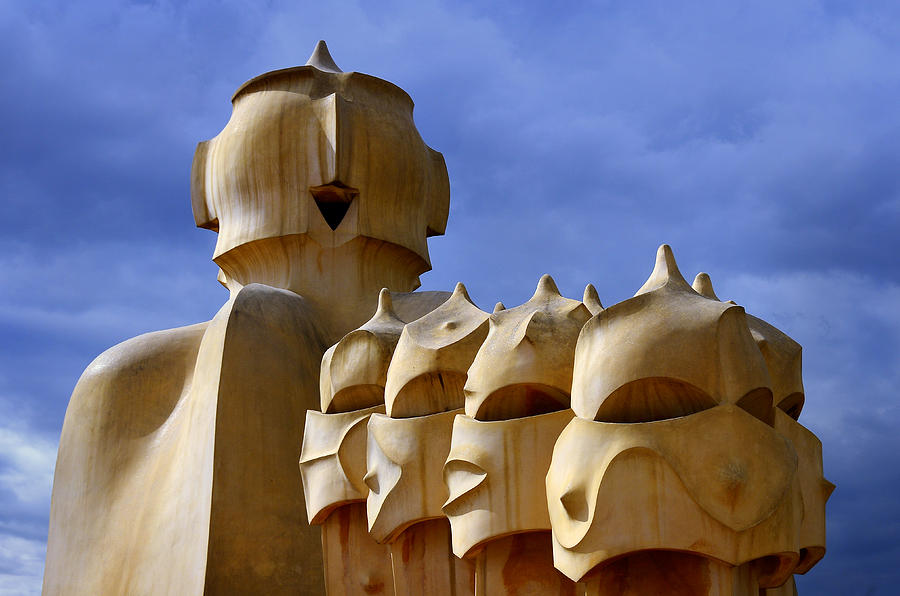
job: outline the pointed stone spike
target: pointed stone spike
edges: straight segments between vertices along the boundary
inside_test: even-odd
[[[472,303],[471,299],[467,292],[467,290],[462,282],[458,282],[455,287],[452,293],[451,298],[461,296],[468,302]]]
[[[705,297],[719,301],[721,301],[716,294],[715,294],[711,280],[708,274],[704,272],[700,272],[696,276],[691,287],[700,294]]]
[[[319,40],[316,45],[310,57],[306,63],[306,65],[314,67],[324,72],[337,73],[343,72],[336,64],[333,59],[324,40]]]
[[[506,310],[506,308],[502,301],[498,301],[495,305],[493,311],[493,313],[497,313],[501,311]]]
[[[650,276],[640,289],[634,294],[637,296],[652,291],[671,283],[672,284],[683,286],[690,291],[692,288],[687,284],[679,270],[672,250],[670,246],[666,244],[662,244],[657,251],[655,266]]]
[[[588,283],[585,288],[582,301],[592,315],[595,315],[604,309],[596,289],[592,284]]]
[[[389,313],[393,314],[392,300],[390,292],[387,288],[382,288],[379,294],[377,310],[376,309],[375,317],[385,313]]]
[[[558,288],[552,277],[548,274],[543,274],[538,283],[534,296],[537,296],[543,294],[552,294],[561,295]]]
[[[383,333],[390,329],[395,329],[397,336],[405,324],[396,314],[393,309],[393,303],[390,291],[386,288],[382,288],[379,293],[378,302],[376,310],[372,317],[357,330],[377,331],[379,333]]]

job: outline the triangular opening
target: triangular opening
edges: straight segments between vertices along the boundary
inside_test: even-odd
[[[331,229],[335,231],[345,216],[353,199],[357,196],[359,191],[355,188],[349,187],[338,181],[327,184],[309,188],[311,193],[321,214]]]
[[[349,203],[326,203],[315,201],[326,222],[333,231],[337,229],[347,212],[350,205]]]

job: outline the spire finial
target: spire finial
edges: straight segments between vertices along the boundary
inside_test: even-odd
[[[553,295],[561,295],[558,288],[552,277],[548,274],[543,274],[539,280],[534,296],[537,296],[542,294]]]
[[[604,308],[601,302],[597,291],[593,284],[588,283],[585,288],[582,302],[588,309],[593,316],[604,310]]]
[[[695,278],[692,287],[694,290],[703,296],[714,300],[721,301],[716,294],[715,294],[711,280],[708,274],[704,272],[699,272]]]
[[[650,292],[669,284],[673,284],[684,288],[691,289],[680,272],[676,263],[671,247],[666,244],[662,244],[657,251],[656,262],[653,271],[648,279],[640,289],[634,294],[636,296]]]
[[[457,283],[452,293],[451,297],[456,296],[460,296],[468,302],[472,303],[472,301],[467,291],[467,290],[462,282],[457,282]]]
[[[387,288],[382,288],[379,294],[378,301],[378,305],[376,311],[376,317],[380,314],[391,312],[393,311],[392,298],[390,292]]]
[[[337,73],[343,72],[336,64],[333,59],[324,40],[319,40],[316,45],[310,57],[306,63],[306,65],[314,67],[324,72]]]

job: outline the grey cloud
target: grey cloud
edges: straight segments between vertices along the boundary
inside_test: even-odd
[[[800,585],[808,593],[883,593],[898,581],[894,568],[897,507],[887,498],[900,484],[884,454],[896,452],[897,321],[900,119],[897,113],[900,20],[896,3],[816,2],[709,3],[587,2],[555,6],[514,2],[486,6],[439,2],[325,3],[163,2],[149,3],[12,2],[0,6],[0,53],[6,57],[0,115],[6,143],[0,149],[0,218],[8,225],[0,247],[1,393],[16,396],[18,416],[39,441],[58,431],[70,390],[82,368],[101,350],[136,333],[208,319],[225,299],[210,262],[213,235],[193,229],[187,177],[195,142],[212,137],[228,122],[230,93],[244,80],[262,71],[303,63],[317,38],[327,38],[339,65],[392,80],[408,90],[416,102],[416,119],[425,141],[446,155],[454,197],[447,237],[431,240],[434,271],[422,277],[425,289],[446,289],[463,280],[482,308],[525,301],[542,273],[552,273],[565,294],[576,298],[587,281],[596,284],[606,305],[628,297],[648,276],[657,244],[671,243],[685,275],[707,269],[722,296],[733,297],[804,343],[808,400],[804,418],[824,438],[827,470],[839,487],[829,508],[831,553]],[[7,524],[35,522],[34,507],[0,520],[0,565],[11,565],[8,536],[34,538]],[[0,503],[14,502],[7,490]]]

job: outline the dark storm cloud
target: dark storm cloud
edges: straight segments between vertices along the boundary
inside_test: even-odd
[[[802,418],[824,441],[826,474],[839,486],[829,505],[829,556],[799,584],[808,594],[886,593],[898,580],[896,472],[900,346],[900,265],[900,111],[900,15],[896,4],[819,1],[735,3],[587,2],[550,4],[409,2],[367,3],[209,2],[10,2],[0,5],[0,55],[4,56],[0,98],[0,217],[6,231],[0,241],[0,414],[0,510],[0,594],[37,592],[47,512],[52,461],[68,395],[83,367],[101,350],[136,334],[209,318],[225,298],[210,260],[214,235],[193,228],[187,180],[194,146],[219,132],[229,118],[229,96],[243,81],[263,71],[303,63],[317,38],[327,39],[338,65],[392,80],[412,94],[421,136],[447,158],[453,197],[448,235],[430,242],[434,271],[423,276],[424,289],[447,289],[460,279],[483,309],[502,299],[509,307],[528,299],[541,273],[552,273],[567,296],[580,296],[584,283],[595,282],[606,305],[630,296],[650,273],[657,244],[670,242],[686,277],[707,269],[721,297],[734,299],[803,343],[808,406]]]
[[[789,331],[804,347],[803,357],[806,404],[800,421],[815,431],[822,440],[826,477],[838,486],[828,504],[828,554],[825,560],[798,583],[802,593],[823,594],[890,593],[896,575],[885,562],[900,559],[900,527],[896,501],[892,496],[900,487],[900,471],[895,464],[898,441],[896,429],[900,416],[900,407],[895,388],[900,381],[900,367],[896,366],[900,350],[900,285],[857,273],[830,271],[770,276],[741,275],[727,279],[716,288],[721,298],[734,298],[750,311]]]

